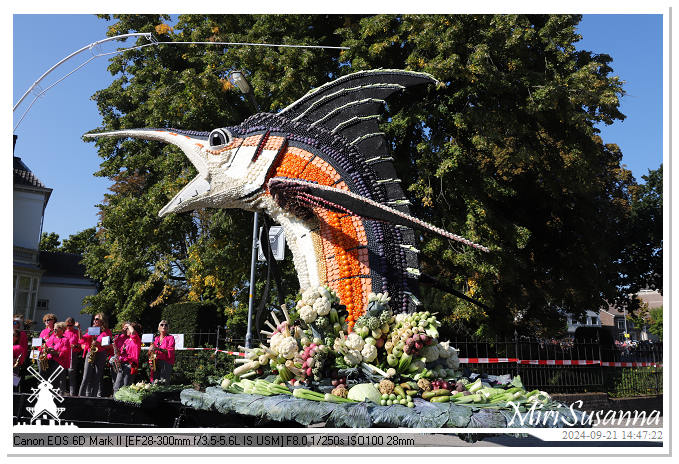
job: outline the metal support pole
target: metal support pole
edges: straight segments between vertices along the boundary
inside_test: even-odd
[[[219,338],[220,328],[221,327],[217,326],[216,337],[215,349],[214,356],[214,365],[215,371],[217,368],[217,360],[219,345]]]
[[[248,313],[248,321],[246,338],[245,343],[245,348],[250,348],[253,337],[252,332],[252,325],[254,300],[255,286],[255,275],[257,255],[258,237],[257,238],[258,226],[258,212],[254,212],[253,229],[253,237],[252,244],[251,263],[250,284]]]

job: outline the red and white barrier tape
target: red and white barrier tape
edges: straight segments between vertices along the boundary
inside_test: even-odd
[[[648,362],[601,362],[601,366],[616,367],[662,367],[662,363]]]
[[[607,362],[596,360],[522,360],[515,358],[459,358],[460,364],[483,364],[506,363],[515,363],[523,365],[552,365],[556,366],[567,365],[599,365],[609,367],[662,367],[662,363],[646,362]],[[245,357],[247,353],[216,349],[212,348],[202,347],[200,348],[183,348],[183,350],[204,351],[212,351],[219,352],[235,356]]]
[[[600,360],[519,360],[517,364],[534,365],[596,365],[600,364]]]
[[[512,362],[513,363],[518,362],[518,359],[514,358],[459,358],[459,362],[462,363],[483,364],[492,363],[508,363]]]
[[[598,360],[522,360],[515,358],[459,358],[460,364],[481,364],[504,363],[516,363],[522,365],[552,365],[556,366],[567,365],[599,365],[609,367],[662,367],[662,363],[646,362],[606,362]]]

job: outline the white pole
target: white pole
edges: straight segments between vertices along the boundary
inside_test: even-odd
[[[245,343],[245,348],[251,348],[252,337],[252,326],[255,285],[255,275],[257,254],[258,240],[257,234],[258,230],[258,212],[255,212],[253,222],[253,235],[252,244],[251,261],[250,284],[249,296],[248,315],[248,321],[246,338]]]

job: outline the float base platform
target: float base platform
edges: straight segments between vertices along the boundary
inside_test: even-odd
[[[63,402],[57,405],[65,409],[59,418],[64,422],[83,428],[230,428],[253,427],[303,427],[294,421],[280,422],[271,422],[254,417],[235,414],[225,415],[215,411],[203,411],[184,406],[179,400],[179,391],[172,397],[160,398],[137,405],[118,402],[111,398],[71,397],[65,396]],[[13,398],[13,421],[14,425],[30,423],[32,416],[25,408],[34,405],[27,401],[30,395],[26,393],[14,393]]]

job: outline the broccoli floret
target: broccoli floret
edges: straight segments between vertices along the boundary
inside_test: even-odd
[[[318,316],[315,321],[315,325],[320,329],[325,329],[329,324],[329,320],[327,316]]]
[[[379,318],[375,317],[370,317],[367,322],[367,326],[372,330],[375,330],[381,327],[382,324],[380,324]]]

